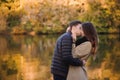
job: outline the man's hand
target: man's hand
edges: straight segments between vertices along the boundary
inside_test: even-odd
[[[83,65],[87,64],[86,63],[85,59],[84,61],[83,59]]]

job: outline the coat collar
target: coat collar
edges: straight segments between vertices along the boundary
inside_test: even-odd
[[[88,41],[89,40],[85,37],[81,37],[83,38],[78,38],[76,42],[75,41],[76,46],[77,46],[84,42]]]

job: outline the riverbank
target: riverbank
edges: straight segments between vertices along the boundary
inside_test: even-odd
[[[1,33],[0,31],[0,35],[32,35],[30,36],[39,35],[52,35],[61,34],[65,32],[66,31],[56,32],[37,32],[33,31],[29,32],[19,32],[15,33],[3,31]],[[98,34],[120,34],[120,32],[98,32]]]
[[[56,34],[61,34],[65,32],[66,32],[66,28],[68,27],[53,27],[55,28],[49,27],[40,27],[35,29],[33,28],[32,30],[32,28],[28,30],[29,29],[25,29],[21,27],[13,27],[15,28],[5,29],[7,30],[2,30],[0,31],[0,35],[33,35],[31,36],[37,35],[41,35]],[[96,27],[96,29],[99,35],[100,34],[120,34],[120,29],[114,28],[104,28]]]

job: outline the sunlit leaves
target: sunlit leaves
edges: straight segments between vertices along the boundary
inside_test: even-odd
[[[119,27],[118,28],[119,24],[120,19],[119,21],[120,16],[118,12],[120,11],[119,6],[118,5],[120,4],[113,0],[107,0],[103,2],[104,1],[99,1],[93,0],[92,2],[89,0],[88,5],[89,3],[90,9],[87,11],[91,13],[89,14],[93,14],[88,16],[94,16],[90,18],[92,19],[91,20],[96,26],[105,27],[109,27],[107,28],[115,27],[117,31],[117,27],[118,29]],[[94,1],[94,5],[93,3]]]
[[[16,26],[23,26],[21,27],[25,29],[25,26],[29,20],[32,24],[33,23],[30,27],[33,29],[29,30],[28,31],[41,32],[43,28],[43,33],[50,32],[63,32],[69,22],[76,19],[80,20],[84,22],[88,21],[92,22],[97,28],[99,33],[100,32],[110,32],[112,33],[117,32],[120,30],[119,26],[120,26],[120,5],[119,0],[88,0],[84,1],[80,0],[72,0],[64,1],[66,0],[61,1],[57,0],[52,1],[48,0],[39,0],[41,1],[35,0],[37,1],[32,0],[28,2],[27,1],[27,0],[23,1],[17,0],[1,0],[0,3],[0,15],[1,21],[0,23],[2,23],[1,26],[4,26],[4,29],[2,28],[0,28],[0,29],[4,30],[8,28],[5,28],[7,22],[7,26],[13,27]],[[58,30],[54,29],[54,27],[57,27]],[[24,11],[20,11],[21,8]],[[10,15],[11,13],[12,15],[12,16]],[[20,15],[22,14],[23,16]],[[16,14],[17,12],[17,16]],[[59,28],[61,29],[58,29]],[[115,30],[112,30],[113,29]],[[54,31],[55,30],[57,31]],[[60,30],[62,31],[59,31]]]

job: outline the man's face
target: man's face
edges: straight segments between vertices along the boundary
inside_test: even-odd
[[[82,26],[83,25],[80,24],[76,25],[76,27],[75,31],[77,36],[82,36],[83,30],[82,31]]]

